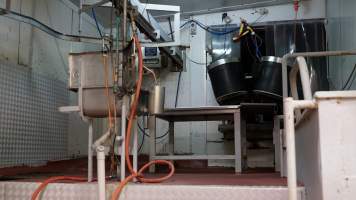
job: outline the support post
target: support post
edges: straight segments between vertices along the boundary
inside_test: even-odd
[[[248,168],[247,157],[247,140],[246,123],[246,119],[243,118],[243,116],[240,116],[240,121],[241,139],[240,146],[241,144],[241,170],[246,170]]]
[[[93,151],[92,147],[93,141],[93,120],[91,119],[89,119],[89,123],[88,138],[88,182],[91,182],[93,177]]]
[[[237,110],[234,114],[234,134],[235,152],[235,173],[241,173],[242,171],[242,161],[241,142],[241,121],[240,110]]]
[[[295,139],[294,120],[295,120],[294,116],[294,112],[293,99],[291,98],[285,98],[284,101],[284,127],[286,135],[287,151],[287,172],[288,194],[288,200],[297,200],[297,187],[296,166],[296,158]]]
[[[125,178],[125,172],[126,168],[125,163],[125,153],[126,129],[126,124],[127,108],[129,101],[127,96],[124,96],[123,99],[121,114],[121,136],[122,140],[121,149],[121,166],[120,173],[121,171],[120,179],[122,182]]]
[[[156,154],[156,140],[155,142],[156,134],[156,117],[154,115],[150,115],[148,119],[148,125],[150,137],[150,161],[154,160],[154,158]],[[149,172],[154,173],[155,171],[155,166],[153,165],[151,165],[149,169]]]
[[[171,121],[169,123],[169,131],[168,129],[169,133],[169,153],[170,155],[174,155],[174,123],[175,122]]]
[[[279,116],[275,116],[274,119],[273,132],[273,136],[274,150],[275,148],[274,154],[275,166],[275,170],[276,172],[280,172],[281,170],[281,160],[283,158],[279,155],[281,155],[281,146],[282,144],[280,142],[280,118]]]

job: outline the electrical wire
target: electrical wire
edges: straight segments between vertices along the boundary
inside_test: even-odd
[[[178,101],[179,95],[180,85],[182,72],[180,70],[178,77],[177,86],[176,90],[175,103],[175,108],[177,108]]]
[[[138,149],[138,153],[140,153],[143,147],[145,139],[145,135],[143,132],[142,137],[141,143]]]
[[[150,137],[150,135],[146,133],[145,129],[140,126],[138,122],[137,125],[139,129],[145,136]],[[159,139],[163,138],[169,134],[169,130],[164,134],[162,135],[155,138],[155,139]]]
[[[350,89],[353,83],[355,78],[354,74],[356,69],[356,64],[355,64],[346,82],[342,88],[342,90],[345,90],[347,86],[348,86],[350,82],[352,77],[353,77],[353,79],[349,87],[347,88]]]
[[[94,8],[92,8],[92,15],[96,25],[96,27],[101,38],[103,38],[103,35],[98,23],[96,16],[96,14]]]
[[[100,38],[104,39],[104,37],[100,28],[97,20],[96,15],[94,8],[92,8],[92,15],[96,25],[96,27],[100,36]],[[104,45],[107,51],[109,51],[109,46],[108,48],[107,44]]]
[[[153,76],[154,80],[154,84],[157,84],[158,83],[157,80],[155,72],[151,69],[150,69],[144,65],[145,66],[143,66],[146,71],[147,71]]]

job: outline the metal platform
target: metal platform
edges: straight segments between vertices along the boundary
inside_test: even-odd
[[[245,200],[287,200],[287,187],[275,186],[233,186],[225,185],[221,186],[207,185],[172,185],[150,184],[135,184],[131,183],[125,188],[119,200],[230,200],[234,199]],[[61,199],[70,200],[96,200],[98,192],[96,183],[79,183],[75,184],[69,183],[57,183],[49,185],[42,195],[41,200],[57,200]],[[40,183],[28,182],[0,182],[0,200],[26,200],[30,199],[32,193]],[[107,199],[110,199],[113,190],[117,183],[107,184]],[[298,187],[298,200],[305,200],[305,192],[303,187]]]

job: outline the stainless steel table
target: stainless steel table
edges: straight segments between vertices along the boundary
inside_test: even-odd
[[[148,126],[150,133],[150,160],[160,159],[169,160],[208,160],[212,159],[231,160],[235,160],[235,173],[241,173],[243,168],[247,165],[246,153],[247,149],[246,144],[246,121],[241,116],[241,111],[246,112],[274,108],[276,104],[266,103],[244,103],[239,105],[233,106],[196,107],[184,107],[171,109],[167,109],[162,113],[149,117],[149,122]],[[235,155],[174,155],[174,122],[204,121],[221,121],[223,120],[230,120],[234,121],[234,135]],[[165,156],[160,156],[156,155],[156,144],[155,140],[156,134],[156,118],[158,118],[169,122],[169,155]],[[149,170],[154,173],[154,166]]]

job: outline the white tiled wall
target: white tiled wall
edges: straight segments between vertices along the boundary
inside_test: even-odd
[[[42,164],[49,160],[54,160],[65,159],[67,156],[67,144],[68,116],[57,111],[58,107],[68,104],[69,100],[69,93],[66,87],[66,83],[40,75],[32,71],[21,66],[16,66],[9,64],[0,64],[0,160],[0,167],[4,167],[18,165],[35,165]]]
[[[1,75],[0,98],[1,114],[0,123],[0,167],[18,164],[43,164],[45,160],[61,159],[69,157],[84,156],[87,152],[87,126],[76,114],[62,115],[57,112],[58,106],[77,105],[76,95],[67,91],[68,53],[95,50],[101,49],[101,45],[95,45],[79,43],[72,43],[57,39],[29,25],[0,16],[0,64]],[[30,16],[63,33],[77,35],[79,30],[77,8],[67,0],[11,0],[11,10]],[[94,36],[98,35],[94,22],[90,16],[83,14],[82,35]],[[101,129],[100,124],[96,123],[96,130]],[[4,0],[0,0],[0,6],[4,7]],[[95,131],[96,136],[103,133],[100,131]]]

